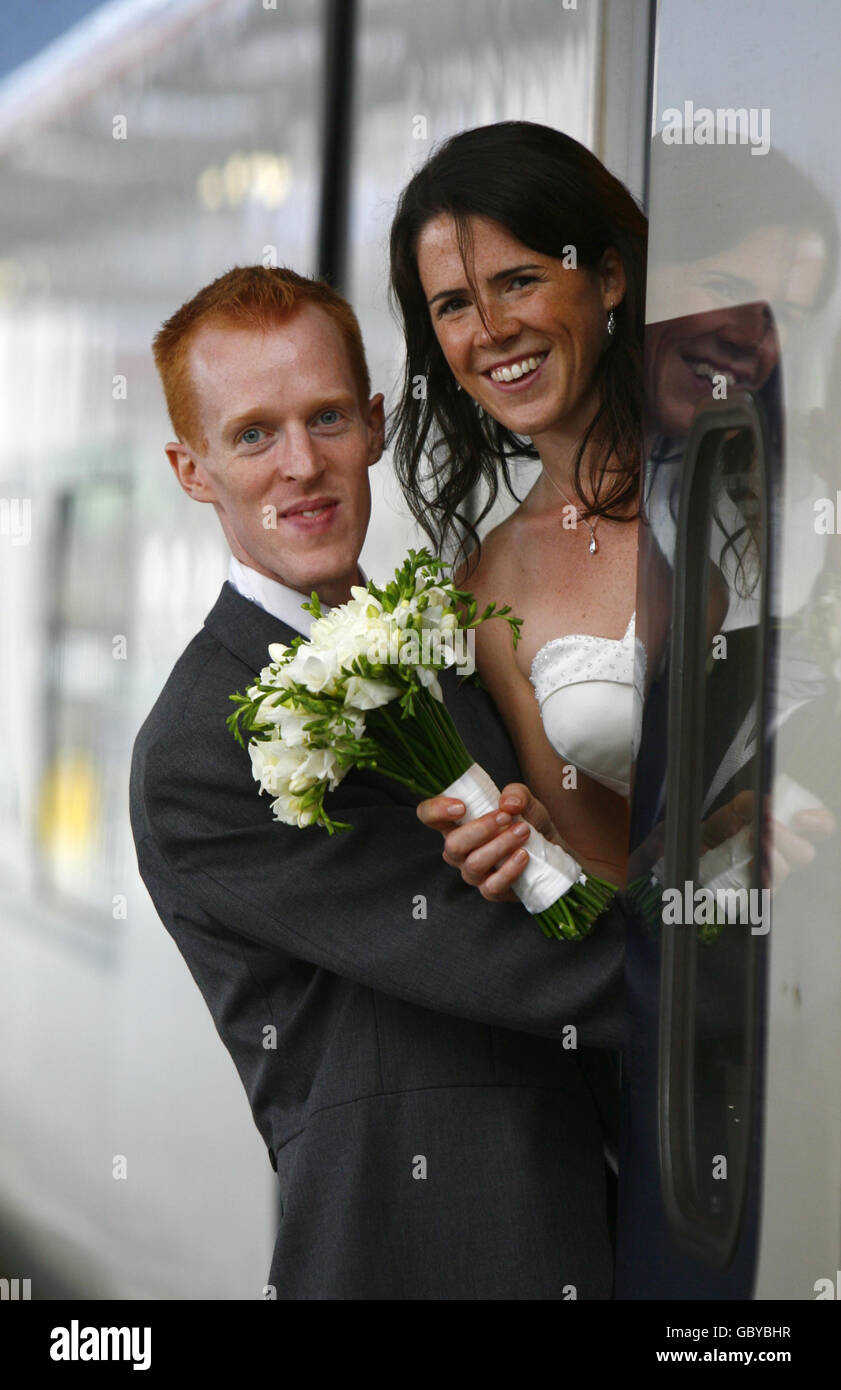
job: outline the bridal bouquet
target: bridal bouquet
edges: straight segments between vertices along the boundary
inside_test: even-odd
[[[422,800],[440,794],[463,801],[467,820],[497,809],[499,789],[468,752],[444,704],[437,672],[450,667],[471,668],[466,652],[468,631],[495,616],[509,622],[515,646],[522,620],[491,604],[477,617],[475,598],[443,578],[444,564],[424,549],[410,554],[387,586],[353,586],[351,600],[323,612],[316,594],[303,606],[314,617],[309,640],[297,636],[290,645],[270,644],[270,662],[246,692],[230,695],[238,707],[226,723],[243,748],[242,727],[251,733],[248,746],[254,779],[273,796],[272,811],[278,821],[300,827],[319,825],[332,834],[352,827],[331,818],[325,799],[353,767],[372,768],[406,786]],[[615,894],[614,885],[583,873],[577,862],[533,828],[526,848],[530,859],[513,889],[548,938],[581,939]]]

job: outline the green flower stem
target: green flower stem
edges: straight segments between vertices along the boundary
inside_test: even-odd
[[[425,701],[421,700],[418,705],[419,717],[424,731],[426,746],[435,748],[437,756],[436,765],[437,775],[439,783],[435,794],[443,790],[454,778],[452,767],[457,764],[447,740],[435,722],[431,719],[428,711],[424,706]]]
[[[414,721],[421,732],[424,757],[429,761],[429,754],[434,751],[434,762],[436,777],[439,783],[436,789],[436,795],[455,778],[450,772],[455,761],[450,740],[446,733],[435,720],[432,708],[434,701],[425,688],[420,690],[414,702]]]
[[[388,713],[387,707],[381,706],[378,712],[383,722],[397,741],[398,745],[403,747],[410,760],[425,780],[431,771],[439,772],[438,761],[434,744],[428,745],[426,740],[417,740],[406,726],[412,720],[404,720],[398,725]]]
[[[534,914],[535,921],[546,936],[557,939],[580,940],[589,932],[593,924],[614,898],[617,891],[616,886],[596,876],[588,876],[585,884],[578,882],[571,887],[566,894],[542,913]]]
[[[663,886],[651,873],[637,877],[629,883],[626,890],[626,898],[645,923],[650,935],[658,937],[662,926]],[[697,924],[697,941],[703,945],[710,945],[716,942],[727,924],[726,918],[717,914],[715,923]]]
[[[379,762],[370,764],[374,769],[386,776],[403,784],[422,800],[428,799],[433,794],[428,787],[421,786],[411,779],[391,768],[384,766]],[[364,763],[360,766],[368,765]]]
[[[428,774],[423,771],[418,775],[411,767],[407,768],[404,748],[386,739],[378,739],[374,750],[357,761],[357,765],[363,767],[372,767],[383,774],[413,788],[423,800],[435,794]]]
[[[458,769],[450,781],[454,780],[469,768],[474,760],[462,741],[447,709],[425,690],[422,702],[431,718],[433,725],[445,743],[451,762],[451,767]]]
[[[422,746],[427,757],[427,764],[434,773],[434,777],[437,784],[436,793],[441,791],[452,780],[449,776],[449,761],[447,748],[443,746],[437,729],[430,719],[421,699],[415,700],[415,709],[413,717],[422,735]]]
[[[358,765],[374,767],[383,774],[402,782],[416,790],[423,800],[434,794],[428,770],[421,766],[418,774],[411,766],[407,767],[406,750],[404,744],[398,740],[382,736],[377,738],[375,750],[358,761]]]

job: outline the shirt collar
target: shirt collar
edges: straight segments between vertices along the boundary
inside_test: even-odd
[[[228,580],[239,593],[290,626],[305,637],[309,638],[313,619],[312,615],[303,609],[302,605],[310,600],[311,594],[299,592],[277,580],[270,578],[243,564],[232,553],[229,564]],[[360,567],[361,584],[365,584],[369,581]],[[322,604],[323,612],[329,612],[329,605]]]

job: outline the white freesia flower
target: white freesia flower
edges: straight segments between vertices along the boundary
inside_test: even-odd
[[[439,605],[443,608],[449,608],[452,602],[451,595],[444,589],[439,586],[433,586],[424,591],[430,605]]]
[[[314,695],[323,692],[332,693],[339,667],[335,650],[320,644],[320,646],[301,646],[297,651],[292,661],[284,669],[288,677],[301,684]]]
[[[417,674],[420,684],[428,689],[435,699],[443,704],[443,693],[437,677],[433,670],[418,665],[417,670]]]
[[[260,674],[260,683],[264,685],[270,685],[279,690],[287,688],[292,682],[288,674],[290,667],[290,662],[279,666],[273,664],[263,668]],[[252,688],[253,692],[249,691],[251,698],[255,698],[260,693],[256,688]]]
[[[314,620],[311,625],[309,641],[312,645],[330,647],[332,636],[337,626],[337,609],[330,613]]]
[[[378,660],[378,654],[382,649],[387,651],[388,637],[388,627],[380,621],[356,620],[347,624],[337,635],[336,649],[340,667],[349,667],[361,656],[373,661]]]
[[[353,597],[345,606],[349,611],[369,619],[374,619],[383,612],[382,603],[363,586],[351,586],[351,592]]]
[[[280,822],[302,828],[311,825],[317,820],[318,814],[317,806],[310,805],[306,807],[302,806],[300,797],[290,792],[288,788],[283,790],[272,804],[272,811],[275,818]]]
[[[391,621],[389,615],[384,614],[379,603],[366,604],[351,602],[334,611],[337,616],[332,626],[317,633],[314,644],[317,650],[329,651],[335,658],[337,669],[350,668],[360,656],[372,661],[388,660]]]
[[[249,745],[253,778],[260,783],[260,790],[275,793],[281,789],[281,784],[286,783],[298,769],[303,759],[302,752],[288,747],[283,740],[253,740]]]
[[[360,636],[356,655],[365,657],[374,664],[397,664],[399,649],[399,629],[387,620],[380,620],[369,624]]]
[[[400,629],[404,629],[408,625],[418,616],[418,608],[417,597],[410,600],[404,599],[397,605],[392,616],[393,620]]]
[[[283,707],[278,707],[277,702],[280,692],[276,694],[265,695],[254,715],[254,725],[264,725],[268,726],[277,725],[280,721]]]
[[[268,651],[273,663],[279,663],[283,660],[290,649],[288,645],[277,642],[269,644]]]
[[[334,732],[338,737],[358,740],[364,736],[366,728],[365,715],[359,708],[345,706],[340,716],[335,719],[332,726]]]
[[[305,730],[304,726],[315,718],[312,712],[293,709],[284,706],[278,709],[276,721],[281,740],[290,748],[299,748],[308,743],[308,734]]]
[[[450,595],[440,588],[436,586],[425,591],[424,596],[426,604],[420,615],[424,626],[435,627],[450,626],[456,623],[456,616],[452,609],[452,601]]]
[[[460,660],[460,653],[457,646],[455,631],[442,630],[438,634],[438,639],[435,645],[436,658],[441,662],[444,668],[454,665]]]
[[[331,789],[336,786],[345,774],[346,769],[342,769],[337,766],[338,761],[336,752],[331,748],[324,749],[311,749],[289,780],[290,792],[301,793],[307,790],[317,782],[326,780]]]
[[[345,704],[359,710],[375,709],[388,703],[400,694],[400,688],[389,684],[384,681],[355,676],[347,678],[345,689]]]

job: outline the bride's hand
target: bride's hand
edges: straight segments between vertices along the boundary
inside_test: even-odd
[[[437,796],[420,803],[416,811],[423,824],[440,832],[444,838],[443,858],[445,862],[459,869],[464,881],[477,889],[485,900],[496,902],[517,901],[511,886],[522,872],[529,858],[523,847],[528,841],[532,825],[549,839],[560,840],[545,808],[523,784],[510,784],[501,791],[498,811],[489,812],[477,819],[457,824],[465,809],[464,805],[449,797]],[[514,820],[521,815],[525,820]]]
[[[765,844],[766,880],[763,887],[779,887],[792,872],[809,866],[816,857],[816,841],[830,836],[836,829],[835,818],[826,806],[799,810],[785,823],[771,817],[772,797],[765,799],[762,827]],[[752,791],[744,790],[702,822],[701,833],[702,854],[737,836],[743,828],[753,823],[754,797]],[[748,846],[753,849],[753,833],[748,836]]]

